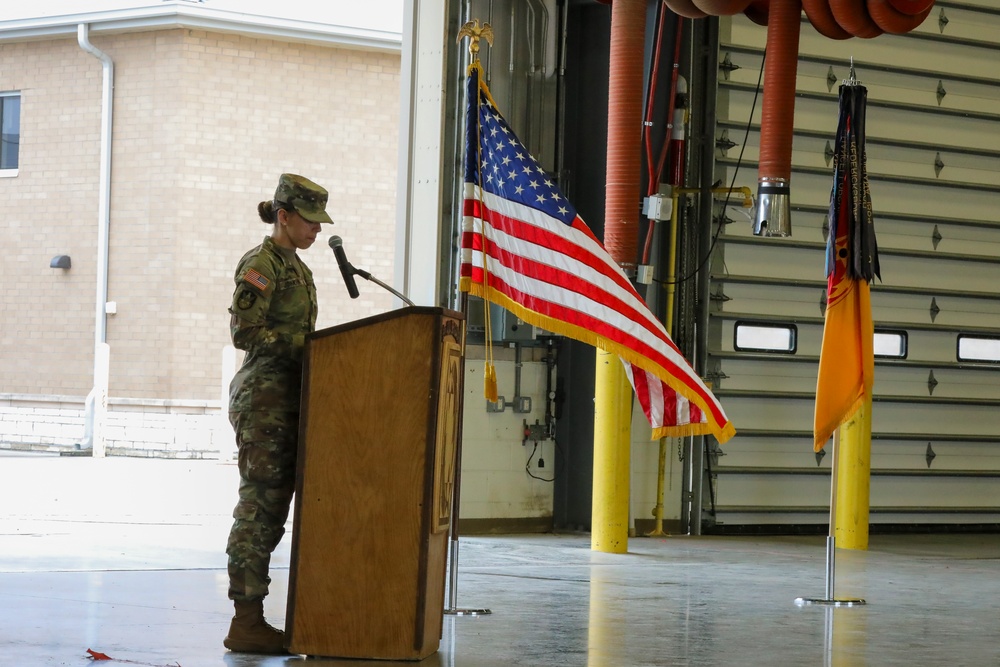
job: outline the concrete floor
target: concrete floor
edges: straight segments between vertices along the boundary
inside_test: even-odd
[[[702,537],[632,538],[626,556],[591,552],[587,535],[471,537],[461,539],[458,608],[490,608],[490,616],[446,616],[439,652],[419,664],[233,655],[221,646],[232,610],[226,597],[225,544],[236,486],[236,466],[214,462],[71,458],[5,453],[0,463],[0,664],[21,667],[92,664],[87,648],[110,656],[115,664],[164,667],[324,665],[547,666],[627,667],[646,665],[970,665],[1000,665],[1000,535],[874,536],[868,552],[837,550],[836,598],[865,598],[865,607],[796,606],[796,597],[823,598],[825,590],[825,551],[822,537]],[[272,593],[266,603],[269,619],[279,627],[284,621],[290,543],[287,537],[275,555]]]

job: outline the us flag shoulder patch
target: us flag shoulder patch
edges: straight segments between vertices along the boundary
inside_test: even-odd
[[[262,291],[266,290],[270,281],[256,270],[251,267],[244,275],[243,280],[246,282]]]

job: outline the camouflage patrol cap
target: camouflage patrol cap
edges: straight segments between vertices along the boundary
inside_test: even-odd
[[[326,223],[333,223],[325,209],[328,199],[328,194],[327,190],[306,178],[295,174],[285,173],[279,177],[279,182],[274,197],[274,201],[292,206],[302,217],[311,222]]]

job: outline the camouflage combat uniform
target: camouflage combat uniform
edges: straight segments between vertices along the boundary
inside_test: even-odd
[[[229,598],[235,600],[260,600],[268,593],[270,556],[284,534],[295,482],[299,409],[305,334],[314,331],[317,313],[317,298],[312,273],[293,250],[280,247],[269,237],[242,258],[235,273],[236,287],[230,309],[233,345],[247,352],[245,360],[231,383],[229,415],[236,433],[240,476],[239,499],[233,514],[234,520],[227,547],[230,583]]]

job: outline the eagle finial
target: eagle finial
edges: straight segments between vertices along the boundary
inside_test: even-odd
[[[465,23],[458,32],[458,42],[464,37],[470,37],[469,51],[473,61],[478,61],[479,43],[480,38],[485,38],[488,43],[492,46],[494,37],[492,29],[489,23],[484,23],[480,28],[478,19],[473,20]]]

